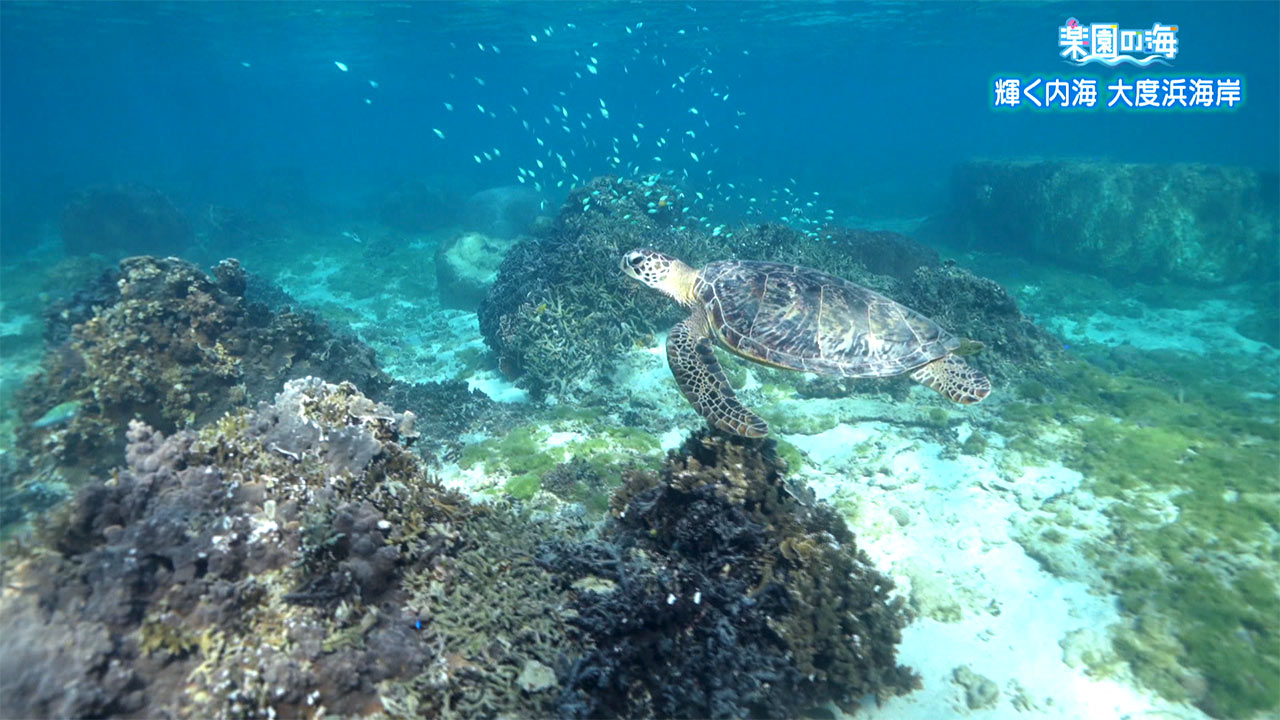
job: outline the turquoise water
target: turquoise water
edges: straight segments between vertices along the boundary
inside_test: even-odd
[[[736,716],[1257,718],[1280,713],[1280,364],[1280,94],[1279,3],[6,3],[0,6],[0,563],[7,589],[0,603],[0,716],[417,717]],[[1115,83],[1207,82],[1215,98],[1239,78],[1243,101],[1228,107],[995,108],[997,81],[1095,80],[1104,105]],[[1058,42],[1068,18],[1133,30],[1176,24],[1177,54],[1150,66],[1069,65]],[[956,405],[907,376],[949,353],[990,381],[982,403]],[[619,270],[624,252],[647,245],[689,264],[688,274],[648,289]],[[764,440],[705,430],[728,395],[770,428]],[[701,266],[725,259],[787,263],[747,293],[752,274],[691,279]],[[681,391],[666,358],[673,353],[714,382]],[[665,346],[683,319],[714,360]],[[909,332],[887,321],[895,302],[920,313]],[[788,296],[796,272],[825,290]]]

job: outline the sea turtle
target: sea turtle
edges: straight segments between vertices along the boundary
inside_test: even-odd
[[[739,403],[714,354],[713,340],[743,358],[774,367],[843,377],[885,377],[911,373],[911,377],[957,403],[978,403],[990,393],[989,379],[957,356],[976,353],[982,343],[958,338],[927,317],[876,292],[814,269],[772,262],[726,261],[712,262],[699,271],[673,257],[645,247],[625,253],[620,266],[628,276],[665,293],[693,312],[670,331],[666,347],[669,366],[683,394],[713,427],[741,436],[762,437],[769,433],[766,422]]]

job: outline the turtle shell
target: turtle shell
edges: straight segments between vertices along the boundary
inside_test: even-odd
[[[694,289],[705,308],[711,329],[727,348],[751,360],[787,369],[850,377],[884,377],[903,374],[950,353],[961,345],[960,340],[927,317],[876,292],[840,278],[813,269],[778,263],[743,261],[712,262],[701,271]]]

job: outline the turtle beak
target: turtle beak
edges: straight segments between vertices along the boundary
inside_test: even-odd
[[[634,278],[638,278],[640,274],[639,268],[643,258],[641,254],[635,251],[627,252],[622,258],[621,263],[621,268],[625,273]]]

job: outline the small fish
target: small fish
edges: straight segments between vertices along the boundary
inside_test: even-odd
[[[368,80],[369,84],[372,88],[376,88],[375,89],[379,87],[379,83],[377,81],[373,80]]]
[[[335,66],[342,72],[348,72],[348,66],[340,61],[334,61]]]
[[[478,85],[483,86],[485,85],[485,81],[481,78],[477,76],[473,78]]]
[[[452,112],[454,108],[452,104],[448,102],[444,102],[443,104],[447,111]]]
[[[585,67],[587,67],[588,72],[594,75],[598,73],[598,68],[594,65],[589,64]]]
[[[699,110],[695,107],[690,107],[688,111],[688,112],[692,114],[697,115],[699,114]]]
[[[432,128],[433,132],[441,139],[445,139],[445,135],[440,129],[436,128]]]
[[[81,407],[82,403],[78,401],[68,401],[55,406],[49,410],[38,419],[32,423],[32,427],[36,429],[40,429],[57,425],[70,421],[76,416]]]
[[[246,61],[242,61],[241,63],[242,67],[246,68],[250,68],[251,64],[250,63]]]

